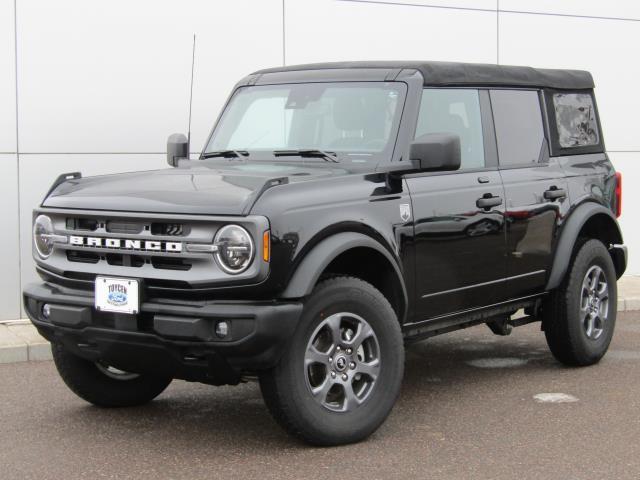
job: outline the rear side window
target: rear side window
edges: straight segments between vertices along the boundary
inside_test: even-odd
[[[561,148],[570,148],[596,145],[600,143],[597,122],[593,100],[590,94],[586,93],[555,93],[553,96],[553,105],[555,112],[555,118],[557,127],[558,143]]]
[[[537,164],[540,158],[544,141],[544,134],[539,96],[538,91],[508,90],[492,90],[490,94],[496,132],[496,137],[500,166],[523,166]]]
[[[485,167],[484,147],[479,95],[478,91],[474,89],[437,89],[423,89],[423,91],[415,136],[416,138],[428,133],[450,133],[460,136],[461,156],[461,169],[476,169]]]

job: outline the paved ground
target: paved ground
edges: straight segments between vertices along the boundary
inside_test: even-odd
[[[308,447],[288,438],[271,420],[255,384],[220,388],[176,382],[152,405],[136,409],[104,410],[87,405],[67,391],[49,361],[0,365],[0,479],[148,478],[153,479],[239,478],[244,479],[321,478],[360,479],[421,478],[527,479],[640,478],[640,312],[619,314],[618,327],[610,352],[598,366],[580,369],[561,368],[549,354],[537,323],[516,329],[510,337],[495,337],[482,325],[410,347],[402,397],[386,424],[368,441],[348,447],[319,449]],[[540,393],[565,393],[570,403],[540,403],[533,398]]]

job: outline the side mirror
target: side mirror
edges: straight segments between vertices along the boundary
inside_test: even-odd
[[[175,167],[177,166],[180,159],[189,159],[189,143],[187,137],[183,134],[173,134],[168,137],[167,146],[167,161],[170,166]]]
[[[417,138],[410,144],[410,160],[417,164],[417,168],[426,171],[451,171],[460,169],[461,159],[460,136],[448,133],[428,133]]]

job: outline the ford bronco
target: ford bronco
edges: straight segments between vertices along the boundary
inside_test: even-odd
[[[312,444],[331,445],[360,441],[376,430],[390,413],[402,385],[405,346],[414,341],[483,323],[500,336],[525,323],[539,322],[553,356],[565,365],[586,366],[598,362],[607,350],[614,331],[617,295],[616,282],[626,269],[627,253],[617,221],[621,211],[621,178],[607,157],[590,73],[581,71],[435,62],[350,62],[281,67],[259,71],[242,79],[233,90],[198,159],[191,159],[188,138],[177,133],[168,138],[168,169],[83,178],[79,173],[61,174],[34,213],[33,252],[41,282],[24,288],[24,307],[34,325],[51,343],[56,367],[69,388],[88,402],[105,407],[133,406],[152,401],[174,378],[226,386],[257,378],[267,407],[287,431]]]

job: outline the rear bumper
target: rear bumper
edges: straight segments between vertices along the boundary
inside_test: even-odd
[[[29,284],[23,291],[25,309],[30,319],[42,335],[50,341],[64,344],[67,349],[88,360],[101,360],[115,367],[132,372],[162,374],[184,379],[216,384],[237,383],[242,372],[255,372],[275,366],[288,340],[293,334],[302,310],[302,304],[298,302],[185,302],[157,300],[142,303],[140,315],[131,315],[97,312],[93,306],[93,292],[67,289],[50,283]],[[216,323],[226,321],[230,331],[224,339],[215,334]],[[50,306],[49,318],[45,318],[42,312],[44,303]]]

